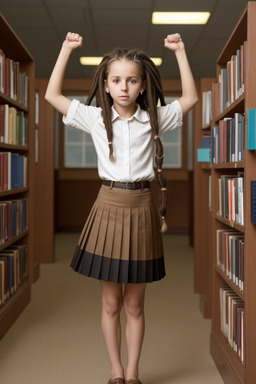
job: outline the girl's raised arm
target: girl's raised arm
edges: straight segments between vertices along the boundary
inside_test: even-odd
[[[183,114],[189,111],[198,101],[197,91],[194,80],[186,54],[185,47],[180,35],[177,32],[176,34],[168,35],[164,42],[165,47],[175,52],[175,53],[179,68],[181,77],[182,95],[179,99],[182,108]]]
[[[66,97],[62,93],[62,86],[66,68],[68,61],[73,50],[82,46],[82,37],[77,34],[69,32],[66,37],[65,41],[64,41],[52,73],[49,81],[45,96],[46,100],[63,115],[67,115],[67,114],[71,101]]]

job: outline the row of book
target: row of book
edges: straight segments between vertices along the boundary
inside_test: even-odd
[[[6,242],[12,238],[20,234],[27,229],[27,199],[19,199],[21,200],[3,201],[0,202],[0,246]]]
[[[210,163],[212,162],[211,157],[211,136],[210,136],[207,134],[205,134],[201,139],[201,148],[198,148],[197,151],[197,161],[200,162],[206,162]]]
[[[7,57],[4,52],[0,49],[0,92],[6,95],[12,99],[20,103],[26,107],[28,106],[28,78],[25,73],[20,71],[20,66],[19,62],[13,60]]]
[[[14,107],[10,107],[8,104],[0,105],[0,142],[2,143],[16,145],[23,145],[23,146],[28,144],[28,119],[25,115],[24,111],[18,110]]]
[[[244,363],[245,340],[244,319],[245,314],[244,307],[244,302],[234,292],[231,288],[226,286],[224,287],[220,287],[220,329],[227,339],[230,345],[238,356],[242,363]]]
[[[206,92],[202,92],[202,126],[203,128],[207,126],[211,123],[212,117],[212,91],[204,91]]]
[[[235,222],[241,225],[244,225],[244,173],[239,171],[237,175],[221,175],[219,182],[219,210],[218,215],[230,221]]]
[[[231,56],[230,60],[227,63],[226,68],[221,69],[220,80],[220,113],[224,112],[230,105],[244,93],[244,83],[245,75],[246,61],[247,41],[245,41],[236,52],[236,54]]]
[[[12,295],[23,282],[28,275],[27,258],[27,246],[23,245],[16,245],[7,248],[0,252],[0,305],[3,305],[8,298]]]
[[[213,164],[216,164],[226,162],[234,162],[244,160],[244,145],[245,123],[244,114],[235,113],[233,118],[226,118],[219,121],[219,125],[212,128],[211,133],[211,159]]]
[[[27,157],[16,153],[8,152],[0,152],[0,192],[18,188],[23,188],[27,187]]]
[[[219,229],[221,230],[217,230],[217,264],[230,280],[243,291],[244,289],[244,235],[240,232],[232,230],[223,230]]]
[[[201,148],[198,149],[198,161],[210,162],[213,164],[217,164],[227,162],[235,162],[244,160],[245,130],[245,121],[244,114],[235,113],[233,118],[226,118],[222,120],[219,120],[219,125],[212,128],[211,130],[211,134],[206,134],[202,137],[202,141]]]

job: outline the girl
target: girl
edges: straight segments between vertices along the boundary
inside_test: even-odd
[[[64,42],[49,82],[45,97],[63,116],[64,123],[85,131],[91,134],[98,156],[98,171],[103,184],[82,232],[71,265],[74,270],[84,275],[93,277],[100,280],[102,295],[102,330],[111,366],[111,378],[107,384],[140,384],[138,368],[144,334],[144,302],[146,283],[163,279],[165,272],[160,217],[164,231],[164,218],[166,210],[166,181],[162,173],[163,151],[160,135],[169,130],[182,125],[182,116],[197,103],[197,94],[194,81],[186,55],[184,44],[179,34],[168,35],[164,42],[166,48],[175,52],[181,76],[182,96],[171,104],[165,106],[160,76],[157,68],[146,54],[137,50],[117,49],[104,57],[96,72],[91,90],[86,105],[82,105],[75,99],[71,101],[62,94],[62,84],[66,67],[72,51],[82,45],[82,37],[73,33],[68,33]],[[161,188],[162,200],[160,216],[157,212],[151,198],[150,182],[154,177],[154,147],[156,151],[155,160],[157,178]],[[128,360],[125,376],[120,354],[121,348],[121,336],[120,313],[123,306],[126,314],[126,325],[125,329]],[[97,107],[89,106],[95,96]],[[162,106],[157,108],[158,100]]]

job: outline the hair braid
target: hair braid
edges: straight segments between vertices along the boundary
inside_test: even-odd
[[[167,228],[166,223],[164,219],[166,214],[167,208],[167,181],[164,175],[162,170],[163,158],[163,146],[161,140],[158,135],[158,128],[157,105],[159,98],[162,106],[166,104],[165,103],[159,74],[157,69],[150,65],[146,74],[146,82],[147,86],[146,91],[147,91],[148,107],[152,131],[154,138],[156,150],[155,160],[156,168],[156,174],[157,180],[161,188],[161,196],[160,213],[163,221],[161,230],[164,232]]]
[[[96,102],[96,106],[101,107],[102,109],[102,115],[103,121],[105,125],[107,136],[109,148],[109,157],[111,161],[114,161],[113,150],[113,143],[112,145],[113,138],[111,116],[111,106],[113,103],[112,99],[105,91],[105,84],[106,74],[111,56],[105,55],[96,72],[95,73],[92,87],[88,96],[86,104],[90,105],[95,96]]]

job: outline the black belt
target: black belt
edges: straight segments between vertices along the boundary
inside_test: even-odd
[[[133,182],[129,182],[125,183],[126,182],[120,182],[107,180],[103,180],[103,185],[111,187],[131,190],[135,190],[139,189],[150,188],[150,181]]]

